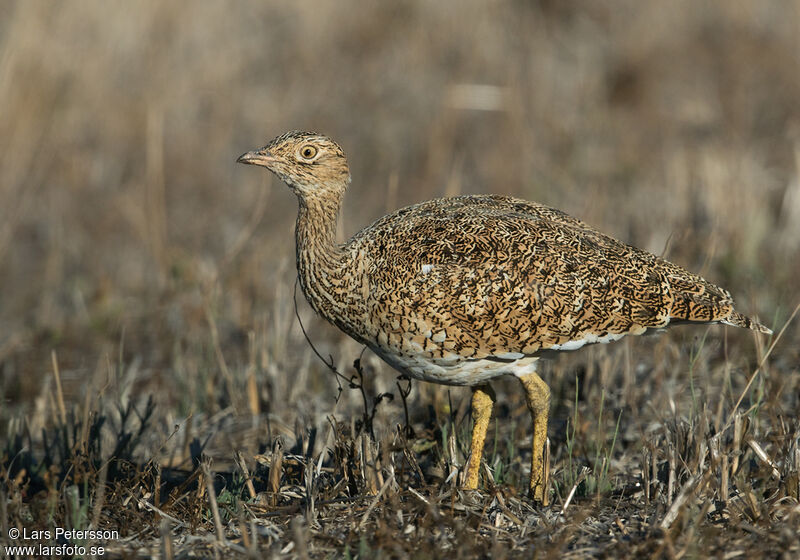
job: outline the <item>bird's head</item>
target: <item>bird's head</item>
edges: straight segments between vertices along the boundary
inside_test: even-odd
[[[302,198],[314,197],[331,193],[342,193],[350,181],[349,167],[344,153],[338,144],[326,136],[311,132],[291,131],[277,137],[260,149],[248,152],[240,156],[237,161],[241,163],[264,166],[274,173]]]

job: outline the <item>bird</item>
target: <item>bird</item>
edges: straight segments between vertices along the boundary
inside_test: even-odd
[[[754,319],[735,311],[731,293],[660,257],[614,239],[563,212],[538,203],[502,195],[466,195],[434,199],[397,210],[378,219],[344,243],[336,243],[337,221],[351,176],[346,156],[339,144],[321,133],[293,131],[277,136],[262,148],[242,154],[236,161],[266,167],[292,189],[299,203],[296,224],[296,264],[301,290],[315,312],[408,377],[428,382],[471,388],[472,436],[462,487],[477,490],[484,444],[496,395],[489,382],[499,376],[515,376],[521,383],[533,424],[529,494],[534,501],[547,506],[545,456],[551,389],[537,372],[537,362],[544,353],[574,350],[588,344],[605,343],[682,323],[721,323],[768,334],[772,331]]]

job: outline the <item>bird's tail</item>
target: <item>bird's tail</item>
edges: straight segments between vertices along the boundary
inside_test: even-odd
[[[733,307],[733,300],[728,292],[701,279],[700,282],[690,287],[692,291],[688,289],[681,291],[675,299],[670,314],[671,318],[690,322],[705,323],[720,323],[753,330],[765,334],[772,334],[772,330],[761,324],[757,319],[749,317],[738,312]]]
[[[730,313],[726,318],[719,321],[724,324],[750,329],[765,334],[771,334],[774,332],[762,324],[756,319],[744,315],[732,309]]]

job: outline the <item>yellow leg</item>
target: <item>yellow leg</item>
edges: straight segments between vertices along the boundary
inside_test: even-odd
[[[477,489],[483,449],[495,398],[494,391],[489,384],[472,387],[472,414],[474,423],[470,448],[470,455],[467,467],[464,486],[467,489]]]
[[[519,378],[526,392],[526,398],[533,422],[533,434],[530,490],[533,498],[544,505],[548,505],[548,496],[545,491],[546,482],[545,478],[548,470],[543,464],[548,423],[550,398],[550,390],[546,383],[535,372]]]

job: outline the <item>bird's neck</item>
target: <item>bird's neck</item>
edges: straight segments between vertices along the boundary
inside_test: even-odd
[[[314,309],[325,318],[337,324],[341,301],[347,288],[346,274],[348,267],[347,253],[344,248],[336,243],[335,239],[338,217],[342,202],[343,189],[341,193],[331,193],[325,197],[299,197],[299,210],[296,226],[296,254],[298,274],[302,290],[306,298]]]

